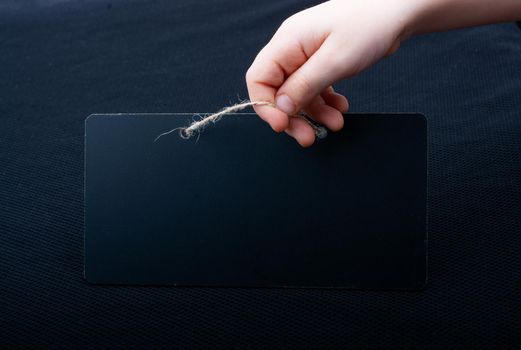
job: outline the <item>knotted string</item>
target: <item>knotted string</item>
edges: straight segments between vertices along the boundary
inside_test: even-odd
[[[203,117],[201,120],[195,121],[187,127],[181,127],[172,129],[157,136],[154,142],[160,138],[173,132],[178,131],[181,138],[188,139],[197,134],[198,134],[211,123],[215,123],[220,120],[221,117],[227,114],[238,112],[252,106],[266,105],[267,106],[275,107],[275,104],[267,101],[246,101],[227,107],[216,113]],[[321,139],[327,137],[327,131],[324,127],[317,124],[306,115],[302,113],[298,115],[306,120],[310,126],[314,129],[317,138]]]

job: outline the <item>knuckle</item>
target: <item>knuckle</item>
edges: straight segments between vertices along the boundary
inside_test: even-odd
[[[245,74],[245,78],[246,82],[247,82],[251,81],[252,75],[253,74],[252,71],[252,67],[250,66],[247,70]]]
[[[299,22],[300,14],[301,13],[296,13],[285,19],[282,23],[280,27],[281,30],[292,28]]]
[[[299,95],[301,99],[306,98],[312,93],[313,89],[312,84],[311,84],[309,79],[300,73],[299,75],[295,75],[293,81],[295,89]]]
[[[295,20],[295,15],[292,15],[284,20],[280,26],[281,29],[291,27]]]

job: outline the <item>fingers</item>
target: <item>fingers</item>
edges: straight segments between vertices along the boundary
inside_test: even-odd
[[[320,95],[315,97],[312,101],[304,110],[307,114],[311,116],[314,120],[320,124],[324,125],[330,130],[334,131],[338,131],[343,128],[344,123],[344,119],[342,115],[339,110],[327,104],[326,103]]]
[[[248,70],[246,80],[250,101],[267,101],[275,104],[277,108],[266,106],[254,106],[256,113],[264,120],[269,123],[273,130],[279,132],[284,130],[293,137],[303,146],[309,146],[314,142],[315,136],[313,128],[303,119],[290,117],[304,109],[319,122],[335,132],[343,127],[343,118],[341,114],[346,112],[348,108],[348,103],[345,97],[334,92],[330,85],[334,82],[342,78],[343,68],[339,59],[338,50],[332,42],[327,42],[327,36],[305,35],[306,40],[302,42],[298,39],[302,34],[302,28],[292,32],[292,27],[283,25],[268,44],[261,50]]]
[[[337,106],[330,106],[321,95],[315,97],[309,105],[304,110],[308,115],[318,123],[326,126],[329,130],[338,131],[344,126],[344,121],[342,114],[337,107],[347,109],[347,100],[342,96],[334,92],[333,88],[329,88],[324,92],[322,94],[337,102]],[[291,117],[289,125],[286,131],[289,135],[296,139],[299,144],[305,147],[310,146],[315,141],[315,132],[308,122],[300,117]],[[313,132],[313,137],[309,134]]]
[[[331,44],[326,40],[320,48],[301,66],[287,78],[278,90],[275,101],[277,108],[289,115],[296,113],[311,102],[313,98],[342,77],[343,70],[337,59],[338,54]]]
[[[347,98],[342,95],[335,92],[332,86],[329,87],[321,93],[322,98],[324,99],[325,103],[336,109],[341,113],[347,113],[347,112],[349,108],[349,104]]]
[[[300,17],[292,16],[282,24],[268,44],[258,54],[246,74],[246,80],[249,96],[251,101],[263,100],[276,104],[276,93],[286,80],[290,76],[306,63],[313,54],[320,48],[327,36],[326,31],[320,31],[318,35],[315,27],[307,26],[303,28]],[[276,131],[282,131],[289,126],[288,113],[280,108],[259,107],[254,110]]]
[[[287,76],[291,74],[309,58],[297,42],[278,39],[271,41],[261,50],[248,70],[246,74],[246,81],[250,100],[255,101],[266,101],[275,103],[275,96],[279,88],[284,82]],[[279,109],[263,106],[259,106],[254,108],[257,114],[264,120],[269,123],[274,130],[278,132],[285,130],[289,125],[289,119],[287,113]]]
[[[272,85],[278,78],[276,77],[278,68],[275,66],[269,65],[264,68],[258,65],[252,66],[254,68],[247,71],[246,78],[248,91],[251,101],[266,101],[274,103],[274,98],[277,88]],[[286,129],[289,124],[288,115],[282,111],[268,106],[254,106],[253,108],[258,115],[271,126],[274,131],[280,132]]]
[[[270,125],[275,132],[281,132],[285,130],[289,125],[289,119],[287,114],[275,108],[268,106],[253,106],[253,108],[258,115],[265,121]],[[271,101],[268,99],[255,99],[257,100],[252,99],[252,101]]]
[[[289,125],[285,132],[292,137],[303,147],[309,147],[314,143],[315,139],[315,133],[312,127],[301,117],[297,116],[293,116],[289,118]]]

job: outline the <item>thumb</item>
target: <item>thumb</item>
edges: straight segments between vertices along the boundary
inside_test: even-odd
[[[277,91],[275,102],[278,109],[290,115],[296,114],[311,102],[313,98],[320,94],[326,88],[342,78],[343,69],[344,64],[339,60],[339,55],[338,50],[334,50],[331,44],[326,41],[303,65],[290,75]]]

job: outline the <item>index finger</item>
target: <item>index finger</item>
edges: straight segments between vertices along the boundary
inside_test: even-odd
[[[284,82],[285,75],[281,67],[276,62],[269,58],[269,54],[265,52],[269,47],[265,47],[257,56],[248,70],[246,74],[246,80],[249,97],[251,101],[266,101],[275,104],[275,96],[279,86]],[[286,129],[289,124],[289,120],[287,114],[275,108],[268,106],[254,106],[253,108],[258,115],[271,126],[274,131],[280,132]]]
[[[299,67],[307,61],[308,57],[304,49],[297,40],[286,40],[289,35],[284,35],[283,30],[279,29],[270,42],[261,50],[248,70],[246,77],[246,81],[250,100],[255,101],[267,101],[275,104],[276,93],[287,77],[297,70]],[[273,129],[278,132],[285,130],[289,124],[288,115],[279,109],[267,106],[256,106],[254,108],[261,118],[270,124]]]

